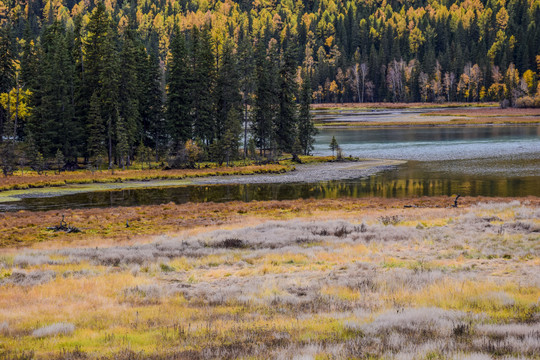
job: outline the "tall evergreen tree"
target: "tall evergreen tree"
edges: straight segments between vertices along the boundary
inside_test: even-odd
[[[295,96],[297,91],[295,77],[296,68],[294,52],[292,46],[286,43],[281,55],[281,64],[279,72],[279,110],[278,114],[275,118],[275,123],[277,146],[280,151],[291,153],[297,136],[297,113],[296,100]]]
[[[275,135],[274,122],[279,106],[278,88],[279,84],[279,71],[278,67],[279,61],[278,51],[277,49],[278,45],[276,40],[272,38],[268,43],[268,49],[265,45],[262,38],[257,45],[255,74],[256,80],[256,86],[254,108],[252,118],[252,133],[255,140],[256,144],[260,151],[261,155],[265,156],[269,149],[271,156],[275,141]]]
[[[241,26],[239,33],[241,38],[240,38],[237,52],[239,61],[239,82],[242,99],[243,127],[243,140],[244,158],[248,157],[248,136],[249,114],[249,107],[251,104],[252,96],[255,85],[254,76],[254,57],[251,39],[248,33]]]
[[[67,34],[62,24],[54,21],[50,26],[46,27],[42,37],[36,76],[32,103],[34,107],[33,115],[28,125],[28,134],[32,134],[38,149],[46,158],[55,156],[58,149],[70,159],[75,160],[77,156],[75,143],[77,129],[74,119],[73,95],[74,91],[74,62],[69,51]]]
[[[87,127],[88,135],[88,142],[87,140],[88,147],[87,151],[90,159],[94,160],[105,153],[105,129],[103,120],[101,116],[100,99],[96,91],[90,99],[90,104]]]
[[[99,84],[101,111],[101,116],[105,123],[107,138],[107,151],[109,168],[113,167],[115,151],[115,139],[118,138],[116,122],[119,114],[119,78],[118,55],[115,44],[116,33],[111,26],[107,32],[103,46],[102,67],[99,76]],[[129,127],[119,127],[127,132],[127,136],[129,140]]]
[[[163,102],[164,96],[162,88],[162,71],[160,67],[159,59],[155,54],[151,54],[144,63],[144,70],[141,74],[142,78],[142,90],[139,104],[143,130],[143,141],[146,146],[153,148],[157,159],[164,154],[168,138],[168,130],[163,111]]]
[[[190,85],[192,81],[191,73],[188,64],[188,56],[185,41],[185,36],[180,32],[178,28],[175,28],[171,46],[170,57],[168,62],[167,77],[166,81],[167,85],[166,119],[167,119],[169,131],[173,143],[173,147],[176,151],[179,145],[184,143],[191,138],[192,132],[192,123],[190,115],[191,99]]]
[[[304,155],[309,155],[313,149],[314,137],[318,132],[317,128],[314,126],[310,108],[312,93],[310,77],[305,71],[303,74],[300,94],[299,99],[300,107],[299,105],[298,126],[298,139],[301,148]]]
[[[128,154],[125,165],[129,165],[129,155],[136,144],[140,141],[141,121],[139,110],[139,102],[141,91],[141,79],[139,79],[138,66],[146,61],[146,57],[143,49],[141,57],[141,52],[136,34],[133,28],[134,25],[130,23],[124,30],[122,45],[122,50],[120,54],[120,64],[118,78],[118,103],[119,115],[124,123],[124,126],[116,127],[117,130],[122,129],[126,132],[125,137],[127,140]],[[124,135],[117,134],[123,139]]]
[[[192,52],[193,82],[191,87],[191,91],[193,122],[193,132],[194,137],[199,139],[208,147],[215,137],[215,104],[214,100],[215,76],[215,60],[213,50],[213,45],[209,26],[205,25],[200,32],[197,27],[193,27],[192,38]]]
[[[239,85],[238,65],[233,53],[233,46],[230,41],[226,41],[223,47],[217,78],[215,91],[216,95],[216,137],[219,142],[227,129],[226,123],[230,111],[234,109],[235,114],[238,115],[240,111],[241,101],[241,96],[239,92],[240,84]]]

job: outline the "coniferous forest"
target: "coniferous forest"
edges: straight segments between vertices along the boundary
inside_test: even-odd
[[[48,161],[75,167],[79,159],[96,168],[107,166],[125,167],[135,158],[160,160],[167,158],[170,166],[189,166],[197,158],[223,163],[246,156],[259,156],[272,159],[280,153],[310,154],[316,131],[309,110],[311,102],[464,102],[497,101],[504,106],[540,106],[538,75],[540,71],[540,0],[390,1],[287,1],[141,0],[137,1],[3,0],[0,10],[0,148],[4,175],[23,165],[39,170]]]

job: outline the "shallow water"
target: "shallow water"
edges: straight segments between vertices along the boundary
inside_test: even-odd
[[[0,204],[0,210],[42,210],[71,208],[122,206],[212,201],[217,202],[309,198],[365,197],[371,196],[390,197],[430,196],[459,194],[473,196],[540,196],[540,126],[483,126],[479,127],[448,127],[360,129],[356,128],[324,129],[317,135],[314,153],[318,155],[331,155],[328,145],[334,135],[345,154],[365,158],[400,159],[408,161],[390,170],[386,170],[366,178],[310,183],[170,186],[155,188],[116,190],[82,193],[45,198],[25,198],[17,202]]]

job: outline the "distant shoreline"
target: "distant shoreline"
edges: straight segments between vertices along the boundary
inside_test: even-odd
[[[439,126],[474,126],[497,125],[535,125],[540,124],[540,109],[518,109],[512,108],[502,109],[495,103],[459,103],[437,104],[413,103],[348,103],[344,104],[316,104],[312,106],[312,110],[321,111],[343,111],[348,115],[354,114],[354,111],[372,111],[377,109],[400,110],[410,110],[415,109],[419,110],[415,120],[408,116],[401,118],[397,117],[390,121],[383,121],[375,118],[367,120],[350,120],[345,117],[341,119],[315,119],[316,126],[324,128],[331,127],[412,127]],[[427,112],[421,112],[423,108]]]

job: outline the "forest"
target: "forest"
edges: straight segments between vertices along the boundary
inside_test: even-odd
[[[202,159],[221,163],[247,157],[273,160],[281,153],[310,154],[316,132],[310,113],[310,103],[341,102],[466,102],[497,101],[503,106],[531,107],[540,105],[540,0],[390,1],[233,1],[195,0],[83,1],[63,0],[33,1],[3,0],[0,10],[0,151],[3,172],[7,176],[17,168],[30,167],[38,171],[54,163],[61,169],[75,168],[82,158],[89,167],[126,167],[136,158],[141,161],[166,161],[169,167],[191,167]]]

